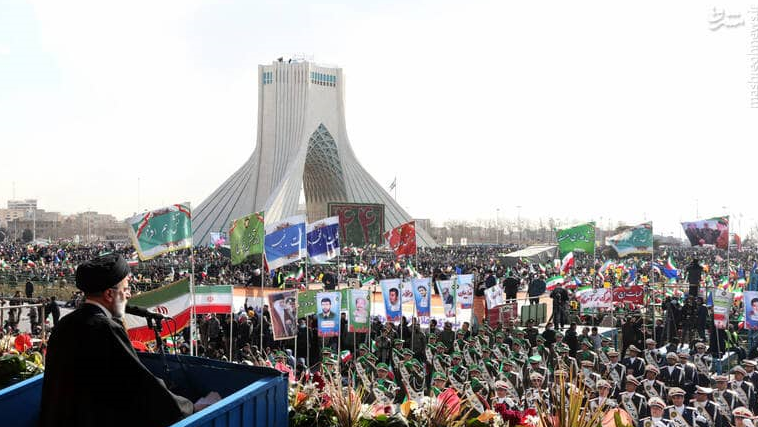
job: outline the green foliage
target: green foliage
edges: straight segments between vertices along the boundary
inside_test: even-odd
[[[30,378],[43,372],[43,368],[41,365],[41,355],[35,352],[29,355],[8,354],[0,357],[0,389],[17,382]]]
[[[330,427],[336,425],[336,421],[334,415],[334,411],[330,408],[325,409],[310,409],[303,411],[290,411],[289,424],[290,427]]]
[[[415,424],[408,424],[403,417],[399,414],[395,414],[391,416],[382,415],[372,418],[362,418],[360,421],[360,427],[415,427]]]

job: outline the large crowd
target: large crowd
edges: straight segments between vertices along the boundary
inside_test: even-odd
[[[198,316],[198,352],[200,356],[248,364],[272,366],[289,373],[295,382],[323,385],[324,378],[338,377],[345,384],[366,389],[366,403],[396,404],[452,389],[481,412],[488,409],[501,413],[539,407],[550,410],[561,394],[581,391],[591,408],[623,408],[640,427],[675,424],[679,427],[742,425],[758,408],[756,349],[739,319],[743,302],[737,298],[726,330],[713,328],[713,312],[702,292],[693,291],[686,283],[697,273],[699,286],[707,290],[724,283],[742,290],[758,290],[758,268],[754,250],[725,252],[717,249],[673,247],[659,249],[655,262],[643,256],[619,260],[605,248],[594,255],[578,254],[565,283],[581,283],[592,287],[645,285],[647,298],[642,306],[617,305],[608,310],[582,310],[573,289],[565,284],[548,291],[544,281],[558,271],[552,260],[504,259],[503,254],[522,248],[514,245],[421,249],[417,256],[402,261],[384,249],[344,248],[342,256],[331,265],[310,267],[301,284],[291,278],[298,264],[268,273],[253,261],[233,267],[221,248],[198,248],[193,252],[197,285],[222,283],[240,286],[301,287],[316,283],[328,288],[366,277],[380,279],[421,275],[437,281],[459,274],[475,274],[475,296],[497,284],[503,287],[506,298],[525,297],[541,303],[551,299],[552,315],[546,324],[492,321],[475,317],[455,328],[452,322],[434,320],[423,326],[411,315],[396,325],[375,316],[369,333],[347,333],[347,320],[343,314],[340,337],[319,339],[315,316],[298,319],[297,340],[274,341],[269,307],[243,307],[237,314]],[[44,281],[70,280],[78,263],[104,252],[117,252],[133,260],[134,249],[127,245],[54,245],[42,247],[8,244],[0,245],[0,268],[4,277],[15,276],[17,283],[45,286]],[[189,251],[178,251],[147,262],[135,262],[132,268],[135,291],[151,289],[192,273]],[[4,303],[41,302],[44,306],[27,314],[35,326],[60,315],[57,302],[19,293],[4,296]],[[190,335],[186,328],[178,339],[166,343],[175,351],[189,353]],[[670,280],[656,267],[667,260],[679,267],[678,277]],[[21,313],[13,310],[5,319],[4,334],[15,332]],[[81,302],[75,294],[68,303],[73,308]],[[613,269],[602,269],[613,259]],[[700,271],[689,269],[696,263]]]

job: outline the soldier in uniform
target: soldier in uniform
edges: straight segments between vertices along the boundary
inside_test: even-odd
[[[734,427],[753,427],[754,425],[752,421],[755,418],[750,410],[744,407],[739,407],[733,410]]]
[[[471,417],[476,417],[481,414],[490,409],[487,392],[483,384],[478,379],[474,378],[470,382],[469,386],[467,388],[465,393],[468,398],[468,404],[471,405],[472,410],[470,414]]]
[[[586,360],[592,362],[593,369],[597,368],[598,364],[598,357],[596,353],[592,351],[593,345],[588,338],[583,338],[580,343],[580,351],[576,355],[577,362],[581,363]]]
[[[756,371],[756,366],[758,365],[755,360],[747,359],[742,360],[742,365],[746,372],[745,380],[749,381],[753,384],[755,389],[758,390],[758,371]]]
[[[741,366],[737,366],[732,370],[734,379],[729,386],[737,395],[740,401],[740,406],[744,406],[754,412],[756,404],[755,390],[751,382],[743,380],[747,372]]]
[[[738,395],[732,390],[728,388],[729,375],[714,374],[712,378],[715,383],[716,387],[712,394],[712,397],[715,403],[718,404],[723,416],[731,421],[732,415],[732,411],[742,405],[741,404]]]
[[[668,394],[673,404],[665,408],[663,417],[670,420],[674,427],[708,427],[706,419],[700,415],[694,407],[684,405],[685,395],[685,391],[677,386],[670,389]]]
[[[450,368],[448,378],[452,386],[458,391],[463,391],[464,387],[468,382],[468,369],[461,364],[457,364]]]
[[[646,348],[643,353],[643,357],[645,360],[646,365],[653,365],[659,368],[660,364],[660,354],[656,346],[656,341],[648,338],[645,342]]]
[[[659,379],[669,388],[673,387],[677,387],[681,388],[685,383],[685,374],[683,368],[678,365],[678,357],[675,353],[671,352],[666,354],[667,366],[660,369]]]
[[[502,365],[503,371],[501,375],[502,379],[511,386],[508,391],[512,396],[510,397],[520,400],[520,396],[524,391],[524,386],[521,375],[515,371],[515,365],[511,359],[507,358],[503,360]]]
[[[522,351],[523,341],[517,338],[514,338],[511,345],[511,359],[517,366],[519,370],[523,369],[526,359],[525,353]]]
[[[704,387],[710,385],[709,379],[712,357],[705,352],[707,346],[703,343],[699,342],[695,344],[696,352],[693,356],[693,361],[697,371],[697,379],[696,384]]]
[[[648,400],[653,397],[658,397],[662,399],[666,399],[666,387],[664,383],[657,379],[660,374],[659,368],[653,365],[647,365],[644,378],[641,382],[641,387],[642,393],[646,396]]]
[[[414,400],[423,396],[424,395],[425,381],[425,373],[423,372],[423,368],[420,362],[413,358],[412,360],[405,362],[404,366],[409,376],[404,381],[406,392],[410,399]]]
[[[386,403],[393,403],[396,397],[398,389],[397,385],[387,377],[389,370],[388,364],[383,363],[378,363],[376,366],[376,371],[377,375],[374,384],[374,391],[373,393],[376,401]]]
[[[636,392],[641,383],[638,379],[631,375],[627,375],[625,385],[625,391],[620,393],[618,397],[619,407],[625,410],[633,420],[635,425],[636,425],[641,418],[648,416],[648,409],[647,400],[644,395]]]
[[[433,396],[439,396],[446,388],[447,378],[444,373],[440,372],[436,372],[432,374],[431,392]]]
[[[531,373],[536,372],[542,375],[545,380],[547,386],[549,383],[548,378],[549,372],[547,368],[541,365],[542,360],[539,355],[534,355],[529,358],[529,366],[527,366],[524,372],[524,377],[530,377]]]
[[[680,365],[684,371],[684,383],[682,388],[686,391],[686,398],[690,398],[694,394],[696,382],[698,381],[697,368],[694,363],[689,361],[689,353],[685,352],[679,352],[678,356]]]
[[[626,374],[626,367],[622,364],[618,363],[619,353],[614,349],[610,349],[607,354],[610,362],[606,365],[602,365],[601,368],[602,377],[610,382],[612,386],[612,394],[615,395],[622,389],[624,389],[624,386],[627,375]]]
[[[695,393],[695,398],[689,402],[698,412],[701,416],[705,418],[709,427],[729,427],[729,420],[724,417],[718,407],[718,405],[709,399],[709,395],[713,393],[713,389],[697,386]]]
[[[644,374],[645,366],[645,362],[641,358],[637,357],[640,351],[636,346],[631,345],[626,349],[630,356],[623,359],[622,364],[628,369],[626,369],[629,374],[638,377],[642,376]]]
[[[525,408],[546,408],[550,408],[550,395],[549,390],[543,387],[543,377],[538,373],[533,373],[530,377],[530,387],[525,390],[521,406]]]
[[[588,360],[581,361],[582,368],[578,378],[584,383],[587,391],[596,390],[597,384],[602,378],[600,375],[593,371],[594,365],[592,361]]]
[[[482,379],[482,375],[480,366],[476,364],[471,364],[468,368],[469,376],[469,380],[474,380],[474,379],[478,380],[481,384],[483,389],[482,394],[487,396],[489,393],[489,385]]]
[[[568,355],[569,353],[569,347],[564,344],[556,344],[555,349],[558,355],[554,369],[562,369],[568,372],[569,377],[574,378],[578,373],[578,365],[576,359]]]
[[[463,352],[466,343],[464,339],[465,335],[465,331],[461,330],[463,329],[458,329],[456,333],[456,338],[453,345],[453,350],[459,352]]]
[[[356,374],[356,388],[361,387],[367,390],[371,388],[372,379],[375,374],[375,368],[373,363],[371,357],[376,357],[369,353],[368,354],[358,357],[355,364]]]
[[[536,335],[536,342],[538,344],[531,349],[531,357],[536,355],[540,356],[542,360],[546,362],[549,360],[550,352],[548,348],[545,345],[546,339],[541,335]]]
[[[617,401],[608,395],[610,394],[611,387],[607,380],[599,379],[596,385],[598,396],[589,401],[589,413],[591,414],[598,410],[606,410],[614,408],[618,406]]]
[[[600,365],[607,365],[610,361],[607,355],[608,351],[614,348],[611,346],[612,342],[611,338],[606,336],[602,336],[601,341],[601,348],[597,353]]]
[[[522,351],[523,351],[525,355],[529,354],[531,347],[531,346],[530,342],[526,339],[525,332],[525,331],[519,328],[515,328],[514,330],[514,334],[515,338],[519,340],[521,345]]]
[[[648,400],[648,405],[651,416],[640,419],[639,427],[671,427],[672,425],[668,419],[663,418],[665,404],[663,400],[657,397],[653,397]]]
[[[495,408],[499,405],[504,405],[505,409],[510,410],[521,410],[520,405],[519,407],[518,399],[513,397],[513,393],[509,391],[510,384],[504,381],[500,380],[495,383],[495,389],[496,391],[491,403],[491,407]]]
[[[434,356],[433,365],[434,372],[438,372],[444,374],[446,373],[451,366],[452,362],[450,356],[444,353],[440,352]],[[441,347],[445,347],[442,344]],[[440,346],[436,347],[439,348]]]

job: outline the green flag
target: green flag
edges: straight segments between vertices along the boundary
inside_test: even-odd
[[[595,222],[585,223],[574,227],[557,231],[556,238],[560,249],[561,257],[570,252],[574,251],[585,252],[590,254],[594,254],[595,238]]]
[[[606,238],[606,244],[614,248],[617,252],[620,258],[630,254],[651,254],[653,251],[653,236],[652,223],[648,222],[632,227],[628,228],[615,235]]]
[[[232,221],[229,231],[231,258],[232,265],[237,265],[245,261],[250,255],[263,253],[264,231],[264,219],[263,212],[257,212]]]
[[[192,228],[190,207],[180,204],[176,204],[167,207],[139,214],[127,219],[128,229],[131,240],[141,260],[148,260],[164,253],[175,251],[192,247]]]

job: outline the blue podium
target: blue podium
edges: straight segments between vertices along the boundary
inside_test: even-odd
[[[172,425],[174,427],[228,426],[232,427],[253,426],[288,426],[288,380],[285,375],[274,369],[235,364],[188,356],[165,356],[169,371],[167,376],[163,359],[157,354],[140,353],[140,359],[153,374],[164,380],[171,390],[194,401],[212,391],[216,391],[223,397],[221,401]],[[43,376],[41,375],[0,390],[0,412],[3,416],[2,425],[12,427],[36,427],[39,415]]]

